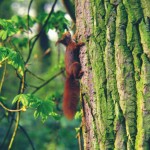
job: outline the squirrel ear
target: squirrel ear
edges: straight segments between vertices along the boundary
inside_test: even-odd
[[[54,44],[57,45],[60,43],[64,44],[65,46],[66,44],[66,42],[71,40],[71,33],[68,31],[64,33],[60,39],[58,39],[58,41]]]
[[[71,37],[71,34],[68,30],[64,35],[68,36],[66,37]]]

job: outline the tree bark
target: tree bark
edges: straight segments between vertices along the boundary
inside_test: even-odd
[[[107,149],[126,150],[126,149],[131,150],[135,149],[140,150],[150,150],[150,1],[148,0],[110,0],[106,1],[102,0],[83,0],[85,1],[76,0],[76,23],[78,38],[87,44],[80,50],[80,60],[84,74],[81,80],[81,99],[83,110],[82,125],[82,129],[84,141],[84,150],[96,150],[100,149],[103,150]]]

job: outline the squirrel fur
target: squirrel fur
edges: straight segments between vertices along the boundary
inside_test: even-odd
[[[83,74],[83,71],[81,71],[81,65],[79,59],[79,55],[80,47],[84,45],[84,43],[82,42],[77,43],[73,40],[72,40],[70,32],[65,32],[67,33],[64,33],[61,39],[56,42],[59,43],[60,43],[66,46],[65,59],[66,80],[65,82],[63,100],[63,112],[67,119],[71,120],[72,119],[73,119],[76,112],[77,107],[79,100],[80,91],[80,87],[79,80]]]

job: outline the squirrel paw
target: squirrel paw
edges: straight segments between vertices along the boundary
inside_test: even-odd
[[[78,77],[80,80],[83,75],[85,73],[82,71],[80,71]]]

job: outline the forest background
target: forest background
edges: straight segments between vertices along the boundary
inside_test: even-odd
[[[69,122],[63,115],[62,110],[62,99],[65,76],[64,69],[64,47],[61,45],[56,46],[55,43],[65,30],[71,30],[74,25],[73,21],[67,13],[61,1],[41,0],[32,1],[34,0],[1,0],[0,3],[0,101],[1,105],[0,110],[0,149],[5,149],[10,148],[16,150],[22,149],[29,150],[33,149],[40,150],[52,150],[56,149],[61,150],[78,149],[78,142],[77,135],[80,124],[80,112],[78,112],[74,120]],[[13,110],[21,110],[17,112],[13,112]]]

